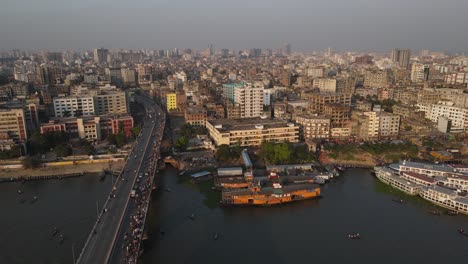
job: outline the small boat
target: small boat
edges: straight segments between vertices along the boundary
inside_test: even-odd
[[[59,244],[63,244],[64,240],[64,236],[62,235],[60,235],[59,238]]]
[[[26,200],[22,198],[18,200],[20,201],[19,202],[22,204],[26,201]]]
[[[188,217],[192,220],[195,220],[195,214],[192,214]]]
[[[219,236],[218,232],[217,234],[216,232],[213,236],[214,241],[215,240],[218,240]]]
[[[161,227],[160,232],[160,234],[163,235],[165,234],[165,232]]]
[[[37,202],[38,198],[39,197],[35,196],[34,195],[33,200],[31,200],[30,204],[31,202],[31,204]]]
[[[393,202],[394,200],[394,202],[402,204],[403,202],[403,200],[401,199],[392,199]]]
[[[354,233],[356,234],[348,234],[347,237],[349,239],[360,239],[361,238],[359,233]]]
[[[336,169],[341,172],[342,172],[346,169],[345,168],[340,166],[336,166]]]
[[[52,233],[52,237],[56,236],[57,232],[58,234],[58,229],[55,227],[53,227]]]
[[[166,193],[167,192],[171,192],[172,190],[169,188],[165,188]]]
[[[459,214],[459,212],[451,210],[446,211],[446,214],[450,216],[454,216]]]
[[[465,236],[468,237],[468,233],[462,228],[461,227],[458,231],[460,234]]]
[[[433,211],[429,211],[428,213],[438,216],[439,216],[441,215],[440,211],[434,210]]]
[[[17,192],[18,194],[22,194],[23,193],[22,190],[19,189]]]

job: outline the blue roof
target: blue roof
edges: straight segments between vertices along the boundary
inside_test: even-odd
[[[242,156],[244,161],[245,166],[248,167],[253,167],[252,161],[251,160],[248,154],[247,150],[244,149],[242,152]]]
[[[192,178],[197,178],[210,175],[212,173],[208,171],[203,171],[198,173],[192,174],[191,175]]]

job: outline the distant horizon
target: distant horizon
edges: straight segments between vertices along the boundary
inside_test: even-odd
[[[236,50],[243,50],[257,47],[278,49],[286,43],[291,43],[295,51],[325,50],[328,46],[338,51],[348,50],[362,52],[389,52],[393,48],[406,48],[416,51],[424,49],[449,53],[468,53],[468,34],[464,34],[468,23],[468,1],[454,0],[439,1],[429,0],[330,0],[325,2],[314,0],[241,0],[233,1],[211,0],[141,0],[137,1],[119,0],[84,0],[78,1],[56,0],[20,0],[4,2],[0,11],[0,50],[49,50],[53,51],[73,49],[79,51],[90,50],[97,47],[132,49],[170,49],[176,47],[192,47],[203,50],[211,42],[217,47],[223,47]]]
[[[202,48],[185,47],[183,48],[176,47],[164,48],[122,48],[112,47],[112,48],[100,46],[98,47],[82,49],[74,49],[70,48],[66,49],[37,49],[32,48],[28,49],[21,49],[17,48],[9,49],[0,49],[0,53],[5,53],[12,52],[16,50],[24,52],[38,53],[45,52],[65,52],[72,51],[78,53],[93,52],[94,49],[98,49],[102,48],[106,49],[110,51],[118,50],[131,51],[139,51],[146,50],[144,51],[171,50],[178,49],[181,54],[185,49],[190,49],[193,51],[198,51],[200,52],[208,48],[208,44],[206,47]],[[330,47],[332,52],[340,54],[348,52],[356,53],[369,54],[391,54],[393,49],[410,49],[403,47],[396,47],[389,50],[353,50],[349,49],[341,50],[336,50]],[[271,49],[273,53],[274,53],[282,49],[282,47],[275,48],[267,47],[263,48],[259,47],[256,47],[237,49],[213,46],[215,52],[223,49],[227,49],[234,52],[247,51],[251,49],[260,49],[263,51]],[[460,56],[466,53],[462,51],[455,51],[455,52],[440,50],[433,50],[424,48],[420,48],[415,50],[411,49],[411,55],[418,55],[423,50],[429,50],[429,52],[441,52],[447,55],[456,55]],[[292,53],[323,53],[327,51],[328,47],[322,49],[308,50],[296,50],[292,44]]]

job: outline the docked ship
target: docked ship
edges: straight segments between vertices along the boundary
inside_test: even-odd
[[[445,166],[443,169],[433,169],[437,166],[416,163],[409,169],[397,170],[386,167],[374,167],[376,176],[379,180],[410,195],[419,195],[424,199],[432,203],[459,213],[468,214],[468,198],[466,195],[466,183],[468,176],[451,171],[447,174]],[[424,166],[425,170],[418,170],[415,172],[417,168]],[[402,162],[402,165],[408,165]]]
[[[320,196],[320,188],[313,184],[305,184],[289,185],[283,186],[278,183],[273,183],[273,187],[262,187],[258,184],[251,184],[249,188],[243,189],[223,190],[221,204],[226,205],[246,205],[265,206],[274,205],[309,199],[315,198]]]

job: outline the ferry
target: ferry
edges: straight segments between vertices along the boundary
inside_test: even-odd
[[[432,203],[455,212],[466,214],[468,214],[468,197],[459,195],[464,190],[449,188],[450,185],[445,186],[445,180],[434,180],[438,178],[424,175],[418,172],[406,171],[400,171],[401,176],[393,169],[385,167],[374,167],[376,177],[381,181],[391,186],[411,195],[419,195],[424,199]]]
[[[307,184],[289,185],[283,186],[278,183],[274,183],[272,187],[262,187],[258,184],[253,184],[246,189],[223,190],[221,204],[224,205],[241,205],[264,206],[275,205],[313,198],[320,197],[320,188],[312,184]]]
[[[421,187],[418,185],[402,178],[395,174],[394,171],[386,167],[375,167],[374,169],[376,177],[381,181],[410,195],[416,195],[418,194]]]

